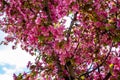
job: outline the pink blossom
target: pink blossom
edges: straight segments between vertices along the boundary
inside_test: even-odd
[[[120,20],[118,20],[117,23],[117,27],[120,28]]]
[[[37,17],[35,21],[36,24],[39,25],[41,21],[41,18],[39,17]]]

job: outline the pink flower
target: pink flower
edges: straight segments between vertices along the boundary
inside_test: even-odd
[[[35,21],[36,24],[39,25],[41,21],[41,18],[39,17],[37,17]]]
[[[98,28],[102,27],[102,23],[101,22],[97,22],[96,21],[95,26]]]
[[[112,7],[112,10],[111,8],[110,13],[114,14],[115,13],[119,10],[118,9],[117,7]]]
[[[118,20],[117,23],[117,28],[119,28],[120,30],[120,20]]]
[[[13,79],[16,80],[17,80],[17,78],[16,74],[13,74]]]

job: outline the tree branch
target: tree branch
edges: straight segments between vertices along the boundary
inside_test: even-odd
[[[109,72],[105,77],[103,80],[108,80],[112,74]]]
[[[68,71],[70,71],[67,65],[65,65],[68,72],[71,73]],[[69,74],[68,76],[69,80],[71,80],[71,76]]]
[[[48,5],[48,0],[46,0],[44,1],[44,5],[43,12],[44,10],[46,14],[48,19],[48,24],[51,24],[52,26],[52,20],[50,15],[50,11]]]
[[[112,49],[113,43],[112,44],[110,47],[110,49],[107,55],[101,63],[101,64],[97,66],[97,67],[90,71],[84,73],[79,76],[79,78],[82,76],[86,75],[96,70],[103,65],[109,56]]]

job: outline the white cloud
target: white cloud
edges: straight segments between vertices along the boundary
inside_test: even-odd
[[[11,65],[16,65],[22,68],[23,68],[28,61],[31,60],[33,61],[34,60],[33,56],[29,56],[31,55],[27,53],[19,48],[15,50],[13,50],[10,48],[8,49],[5,49],[0,51],[0,63],[7,63],[8,64],[9,63]],[[5,47],[7,48],[7,46]]]
[[[12,44],[10,44],[6,46],[4,45],[0,45],[0,65],[3,67],[0,67],[1,69],[0,70],[3,70],[4,72],[5,73],[0,73],[0,80],[13,80],[13,73],[17,73],[17,74],[21,72],[24,72],[26,70],[26,66],[28,62],[29,61],[35,62],[34,61],[35,57],[32,56],[26,52],[22,50],[21,49],[18,45],[18,48],[16,50],[12,50]],[[4,41],[4,37],[8,34],[3,33],[5,32],[0,31],[0,43],[3,39]],[[15,66],[13,68],[9,68],[9,67],[10,66]],[[8,66],[5,65],[7,64],[8,65],[10,65]]]
[[[13,68],[9,68],[5,66],[2,68],[4,71],[4,73],[2,74],[0,74],[0,79],[3,80],[13,80],[13,73],[25,72],[24,71],[29,60],[30,61],[34,62],[35,57],[34,57],[22,50],[21,49],[19,46],[16,50],[12,50],[11,46],[9,45],[10,46],[4,46],[4,48],[6,48],[1,50],[0,48],[0,65],[5,65],[6,64],[16,66]]]
[[[25,69],[23,68],[17,68],[17,67],[10,69],[6,67],[3,67],[3,69],[5,73],[4,74],[0,74],[0,79],[5,80],[13,80],[13,73],[17,73],[24,72]]]
[[[3,80],[13,80],[12,74],[0,74],[0,79]]]

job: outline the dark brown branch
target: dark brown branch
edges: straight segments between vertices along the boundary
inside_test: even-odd
[[[103,80],[108,80],[112,74],[109,72],[105,77]]]
[[[67,65],[65,65],[68,72],[71,73],[68,71],[70,71]],[[72,80],[69,74],[68,76],[69,80]]]
[[[52,21],[49,8],[48,4],[48,0],[46,0],[44,1],[44,5],[43,12],[44,10],[46,14],[48,19],[48,24],[51,24],[52,26]]]

